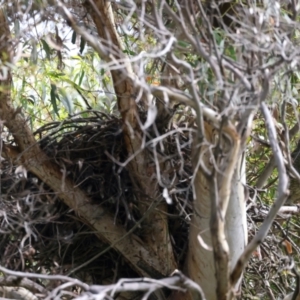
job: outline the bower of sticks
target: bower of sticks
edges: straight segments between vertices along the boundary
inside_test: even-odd
[[[11,269],[37,273],[66,274],[75,268],[79,269],[73,275],[90,284],[101,284],[110,283],[120,278],[137,276],[125,262],[119,254],[112,250],[97,258],[89,264],[85,264],[108,246],[99,240],[87,226],[81,222],[74,212],[69,208],[39,179],[19,166],[13,166],[9,160],[2,160],[0,218],[1,224],[0,257],[1,265]],[[59,165],[66,175],[72,179],[74,184],[86,192],[93,204],[106,206],[114,215],[117,222],[129,230],[134,226],[136,221],[142,217],[137,209],[135,195],[129,174],[118,162],[123,162],[128,158],[123,141],[121,120],[115,117],[95,112],[86,117],[78,116],[62,122],[49,123],[36,131],[35,135],[41,147],[53,162]],[[177,186],[182,192],[177,194],[173,204],[169,208],[174,218],[170,218],[170,227],[174,242],[174,248],[178,261],[182,262],[187,244],[188,225],[184,215],[191,213],[192,190],[190,181],[191,173],[190,153],[191,149],[188,136],[176,132],[163,139],[165,155],[174,160],[179,160],[177,153],[178,142],[183,146],[181,159],[185,159]],[[134,233],[138,235],[142,229],[139,227]]]
[[[1,159],[0,242],[0,264],[9,269],[42,274],[67,274],[76,269],[71,275],[89,284],[108,284],[116,282],[119,278],[139,277],[116,251],[110,250],[99,256],[108,245],[99,240],[89,228],[45,185],[43,181],[21,167],[13,165],[11,161]],[[89,112],[88,114],[75,116],[62,122],[53,122],[45,125],[35,132],[36,139],[51,160],[62,168],[67,176],[73,180],[74,184],[84,190],[94,204],[106,206],[114,215],[117,222],[130,230],[142,216],[137,208],[134,188],[127,170],[119,162],[124,162],[127,158],[122,132],[122,121],[117,117],[97,112]],[[190,120],[178,118],[161,140],[163,150],[161,154],[181,168],[174,168],[172,179],[176,178],[174,188],[181,192],[171,194],[172,202],[169,206],[169,228],[174,251],[179,266],[182,267],[188,245],[189,217],[192,213],[193,190],[192,183],[193,170],[191,161],[192,135],[176,129],[189,126]],[[278,272],[278,268],[283,267],[286,263],[283,259],[286,253],[282,244],[285,239],[282,223],[279,219],[274,224],[266,241],[261,245],[259,254],[253,256],[245,273],[243,283],[245,299],[253,299],[252,295],[265,294],[273,293],[267,282],[275,284],[279,293],[288,292],[296,279],[292,273]],[[249,206],[248,214],[249,230],[249,239],[255,234],[265,216],[266,205],[262,202]],[[53,282],[36,280],[47,288],[53,289]],[[156,137],[157,132],[149,130],[146,140]],[[138,227],[134,233],[139,235],[143,229]],[[251,167],[252,161],[248,161],[248,168]]]

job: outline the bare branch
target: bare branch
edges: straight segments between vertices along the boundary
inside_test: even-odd
[[[0,286],[16,286],[23,287],[32,292],[35,293],[47,294],[47,290],[42,286],[33,281],[32,281],[27,278],[20,278],[16,276],[8,276],[6,277],[0,278]]]
[[[268,133],[275,160],[278,170],[279,177],[279,181],[277,191],[277,198],[272,206],[270,211],[268,215],[264,221],[259,231],[248,245],[240,258],[231,274],[231,282],[234,286],[244,269],[249,260],[250,256],[257,247],[265,238],[272,224],[272,223],[280,209],[286,200],[288,195],[287,191],[288,185],[288,179],[284,162],[283,156],[278,144],[277,140],[275,127],[269,110],[263,101],[261,104],[261,109],[265,118],[268,129]]]
[[[110,296],[112,297],[119,293],[126,291],[139,291],[150,292],[146,295],[150,296],[151,293],[159,289],[163,288],[167,288],[171,290],[180,291],[184,291],[188,290],[193,294],[193,299],[198,300],[205,300],[204,294],[199,286],[194,282],[183,275],[180,271],[176,271],[172,277],[167,277],[159,280],[155,280],[146,278],[128,279],[123,279],[119,280],[116,284],[105,286],[91,286],[87,293],[77,299],[84,300],[89,299],[89,296],[95,294],[100,297]],[[148,297],[144,297],[143,299],[148,299]]]

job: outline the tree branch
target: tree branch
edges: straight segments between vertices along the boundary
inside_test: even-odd
[[[279,181],[277,191],[277,198],[272,206],[268,215],[261,226],[261,227],[250,243],[249,243],[244,252],[241,256],[231,274],[231,282],[233,286],[235,284],[242,273],[252,254],[259,244],[260,245],[267,235],[272,223],[280,209],[286,200],[288,195],[287,188],[288,190],[288,179],[287,175],[283,156],[278,144],[277,138],[276,131],[271,114],[266,104],[263,101],[261,104],[261,109],[264,116],[266,124],[267,124],[269,140],[272,148],[275,161],[278,171],[279,177]]]

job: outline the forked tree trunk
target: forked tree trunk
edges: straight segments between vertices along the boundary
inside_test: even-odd
[[[213,178],[208,178],[200,166],[196,173],[196,177],[194,183],[194,190],[196,198],[194,204],[194,212],[190,226],[189,243],[189,248],[186,263],[186,272],[189,277],[200,285],[204,292],[207,300],[220,299],[220,295],[217,295],[217,290],[218,280],[216,274],[216,259],[214,255],[212,239],[211,220],[212,196],[211,190]],[[225,219],[225,234],[228,246],[229,272],[231,272],[238,259],[243,252],[247,241],[247,231],[244,186],[246,180],[245,175],[245,162],[242,153],[237,161],[232,178],[230,196]],[[214,166],[211,154],[213,150],[211,146],[215,146],[214,134],[212,129],[206,126],[207,141],[212,144],[210,146],[206,145],[201,147],[201,164],[205,166],[208,170],[212,170]],[[240,287],[240,280],[234,290],[238,291]],[[229,273],[228,277],[221,279],[229,282]],[[196,162],[199,158],[195,156],[195,162],[194,167],[196,167]],[[220,177],[224,176],[228,176],[228,174],[221,174]],[[223,295],[225,299],[229,296]],[[191,299],[195,299],[192,295]]]

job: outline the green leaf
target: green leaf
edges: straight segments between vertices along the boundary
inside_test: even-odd
[[[123,53],[134,56],[135,55],[137,54],[135,52],[128,49],[125,50],[123,50]]]
[[[179,40],[178,43],[179,46],[184,48],[188,48],[190,45],[191,44],[187,43],[184,41]]]
[[[83,90],[82,89],[80,86],[80,85],[77,84],[73,81],[66,77],[61,77],[60,80],[70,84],[71,86],[77,89]]]
[[[59,114],[56,100],[57,98],[59,99],[57,95],[57,88],[55,84],[51,84],[51,88],[50,95],[51,103],[53,107],[53,109],[57,116],[59,117]]]
[[[81,86],[83,78],[85,74],[84,70],[82,70],[79,80],[79,83],[77,83]]]
[[[43,39],[41,39],[41,42],[44,50],[46,54],[47,59],[50,60],[51,49],[50,48],[47,42]]]
[[[234,60],[236,61],[237,60],[235,48],[232,46],[228,46],[227,51],[228,51],[228,55]]]
[[[72,114],[73,110],[73,104],[70,98],[67,94],[65,90],[61,88],[59,88],[59,93],[61,97],[62,98],[59,98],[67,110],[69,114]]]
[[[223,39],[221,40],[220,40],[219,44],[219,48],[222,54],[224,53],[225,47],[225,40]]]
[[[61,79],[64,75],[65,77],[65,74],[61,72],[51,71],[47,73],[48,76],[55,79]]]

